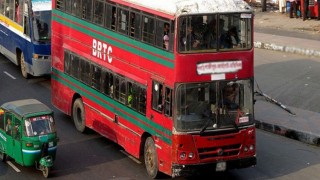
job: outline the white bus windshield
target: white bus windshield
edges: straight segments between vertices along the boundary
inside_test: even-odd
[[[33,25],[33,29],[34,37],[35,41],[51,41],[51,11],[36,11],[34,12]]]

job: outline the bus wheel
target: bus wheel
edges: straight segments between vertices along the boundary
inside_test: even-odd
[[[148,137],[146,140],[144,148],[144,159],[147,172],[149,176],[155,179],[159,175],[158,162],[158,158],[157,156],[155,144],[153,139],[151,138],[153,137]]]
[[[73,106],[72,115],[74,123],[76,128],[79,132],[84,133],[86,129],[85,122],[85,117],[84,106],[82,101],[81,98],[79,98],[74,101]]]
[[[28,79],[28,74],[26,68],[26,64],[23,53],[21,53],[20,58],[20,64],[22,76],[26,79]]]
[[[6,154],[0,150],[0,161],[5,162],[6,160]]]

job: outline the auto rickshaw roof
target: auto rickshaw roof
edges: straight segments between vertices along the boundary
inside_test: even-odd
[[[35,99],[24,99],[22,100],[18,100],[4,103],[1,107],[4,109],[7,109],[5,110],[10,111],[20,116],[25,116],[30,114],[39,113],[52,113],[52,110],[46,106],[46,105]]]

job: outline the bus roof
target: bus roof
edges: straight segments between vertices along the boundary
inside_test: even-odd
[[[18,115],[22,117],[27,115],[30,114],[43,112],[44,113],[51,113],[52,111],[51,109],[46,106],[46,105],[35,99],[25,99],[21,100],[18,100],[4,103],[1,107]]]
[[[254,10],[243,0],[172,0],[168,1],[162,0],[123,0],[126,2],[137,5],[143,7],[152,9],[161,12],[175,16],[179,16],[181,14],[186,14],[217,13],[224,12],[222,13],[231,12],[250,12]]]
[[[32,10],[35,11],[48,11],[52,10],[52,4],[51,0],[32,0]]]

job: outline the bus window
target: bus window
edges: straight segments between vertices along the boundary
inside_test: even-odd
[[[4,12],[5,16],[12,20],[13,20],[14,14],[15,5],[15,1],[10,0],[6,0],[5,4],[4,8],[5,6]]]
[[[136,16],[134,12],[130,12],[130,23],[129,28],[130,26],[129,31],[130,33],[128,34],[132,37],[136,36],[135,35],[135,16]]]
[[[104,75],[103,76],[103,90],[102,92],[110,97],[113,97],[113,74],[107,71],[103,72]]]
[[[100,1],[96,0],[94,2],[94,15],[93,22],[99,25],[103,25],[103,19],[104,15],[103,17],[104,9],[104,3]]]
[[[79,78],[79,73],[80,75],[79,70],[79,57],[75,56],[76,55],[71,54],[70,59],[71,64],[71,68],[70,75],[77,79]]]
[[[117,18],[118,22],[118,26],[117,31],[123,34],[128,35],[128,31],[129,19],[129,12],[127,10],[119,9],[118,12],[118,16],[117,14],[118,20]]]
[[[82,1],[83,5],[82,3],[82,18],[86,20],[91,21],[92,17],[92,0],[85,0],[87,1]]]
[[[0,12],[3,13],[4,11],[4,1],[0,1]]]
[[[65,4],[66,2],[65,8],[65,12],[70,13],[71,15],[72,9],[72,2],[74,1],[70,0],[66,0]]]
[[[92,65],[91,68],[92,66],[92,71],[91,69],[92,75],[92,87],[98,90],[100,90],[101,84],[100,85],[101,73],[101,68],[96,65]]]
[[[111,17],[111,28],[112,30],[116,30],[116,25],[117,19],[116,21],[117,17],[117,11],[116,7],[112,7],[112,11],[110,12],[112,12]]]
[[[140,13],[135,12],[131,12],[130,15],[131,20],[130,21],[130,36],[135,38],[136,39],[140,39],[141,37],[141,30],[140,26],[141,22],[141,18]]]
[[[143,21],[142,26],[142,41],[146,42],[153,45],[155,40],[155,23],[153,18],[143,15],[142,18]]]
[[[159,83],[154,81],[153,83],[152,90],[152,108],[157,111],[162,111],[163,105],[162,99],[163,95],[162,93],[163,89],[163,85]]]
[[[172,116],[172,89],[171,89],[167,87],[166,86],[165,91],[164,107],[164,110],[165,108],[164,114],[170,117]]]
[[[24,27],[24,34],[29,37],[30,37],[30,27],[28,19],[27,15],[26,17],[25,15],[23,19],[24,23],[23,21]]]
[[[56,5],[56,9],[58,9],[64,11],[65,10],[65,0],[57,0]],[[68,1],[69,0],[66,1],[67,3]]]
[[[91,82],[90,75],[90,63],[87,61],[83,59],[81,59],[80,64],[80,77],[81,81],[85,83],[86,84],[90,85],[90,80]]]
[[[147,93],[146,88],[142,87],[141,87],[138,92],[139,93],[138,96],[138,111],[143,114],[145,115],[146,113],[146,107]]]
[[[23,6],[21,5],[20,4],[19,0],[15,0],[15,12],[14,21],[18,23],[20,25],[22,25],[23,11]]]
[[[64,61],[65,59],[64,64],[64,72],[69,75],[70,75],[71,70],[70,61],[70,53],[66,51],[64,53]]]
[[[114,99],[115,99],[124,104],[126,103],[126,97],[125,99],[126,95],[125,92],[126,86],[124,78],[120,76],[115,76],[115,80],[114,93]]]

